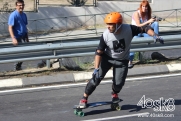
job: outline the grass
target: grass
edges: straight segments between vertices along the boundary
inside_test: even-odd
[[[79,64],[80,68],[83,70],[87,71],[94,68],[94,64],[92,63],[81,63],[83,64]]]

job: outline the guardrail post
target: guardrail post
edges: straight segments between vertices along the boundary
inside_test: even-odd
[[[59,58],[59,67],[61,70],[62,64],[62,58]]]
[[[46,64],[47,68],[50,68],[50,59],[48,60],[46,60]]]
[[[142,61],[143,59],[143,57],[142,52],[138,52],[139,61]]]

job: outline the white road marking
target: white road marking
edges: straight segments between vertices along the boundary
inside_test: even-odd
[[[83,121],[99,121],[110,120],[123,118],[132,117],[143,115],[147,115],[150,113],[148,112],[144,112],[146,113],[141,113],[135,114],[125,115],[112,117],[100,118],[96,119],[82,120]]]
[[[16,78],[12,79],[4,79],[0,81],[0,88],[11,86],[17,87],[21,87],[22,85],[22,79],[20,78]]]
[[[5,93],[15,92],[28,91],[39,90],[44,89],[59,88],[68,87],[72,87],[84,85],[88,84],[86,83],[77,83],[75,84],[70,84],[58,85],[52,86],[38,87],[27,88],[19,89],[6,90],[0,91],[0,94]],[[152,79],[159,78],[172,77],[177,76],[181,76],[181,73],[177,73],[179,74],[170,74],[158,76],[141,77],[134,78],[130,78],[126,79],[126,81],[130,81],[141,80]],[[101,84],[112,83],[112,81],[110,80],[106,81],[102,81]]]

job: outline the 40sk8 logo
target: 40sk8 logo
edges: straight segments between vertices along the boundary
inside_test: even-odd
[[[162,111],[171,112],[175,110],[175,104],[174,104],[175,102],[173,98],[165,99],[162,97],[158,99],[160,100],[154,100],[150,98],[145,99],[145,95],[143,95],[143,96],[138,103],[137,106],[141,106],[143,108],[153,108],[154,111],[159,112],[157,111]]]

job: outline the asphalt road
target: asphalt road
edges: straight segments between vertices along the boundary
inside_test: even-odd
[[[98,107],[85,109],[85,117],[79,117],[73,114],[73,106],[78,103],[83,93],[86,84],[68,85],[57,85],[49,87],[26,88],[22,89],[8,90],[4,91],[0,91],[0,120],[3,121],[68,121],[91,120],[95,121],[98,120],[103,120],[120,121],[124,120],[131,121],[153,121],[179,121],[181,118],[180,114],[181,110],[181,79],[180,81],[181,76],[169,77],[165,77],[161,74],[160,78],[145,79],[141,78],[133,79],[135,81],[127,81],[123,89],[119,95],[123,100],[120,104],[122,111],[112,111],[109,105],[102,106]],[[96,90],[89,98],[89,103],[94,102],[111,101],[111,84],[108,79],[108,83],[103,83],[98,86]],[[158,105],[152,106],[156,103],[156,99],[161,101],[162,106]],[[138,117],[138,115],[144,113],[148,117]],[[139,101],[141,105],[144,100],[145,104],[141,106],[137,106]],[[163,116],[167,115],[172,117],[157,117],[159,116]],[[141,107],[145,105],[145,108]],[[157,109],[157,112],[154,110]]]

